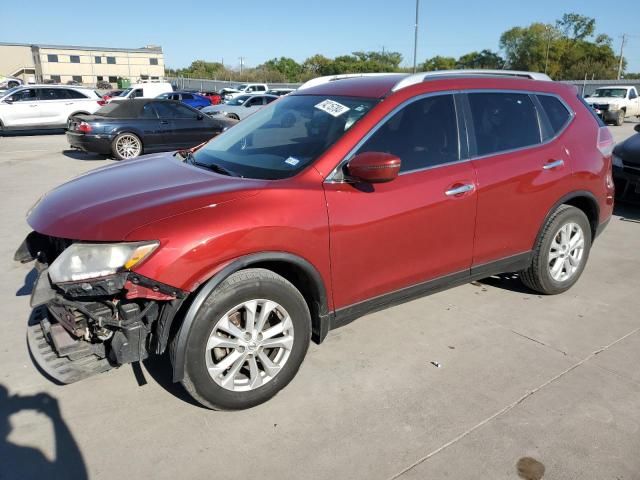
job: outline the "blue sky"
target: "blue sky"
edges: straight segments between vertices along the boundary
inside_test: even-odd
[[[239,56],[245,56],[245,65],[254,66],[276,56],[288,56],[300,61],[313,54],[320,53],[330,57],[359,50],[390,50],[402,52],[407,66],[412,60],[415,0],[267,0],[170,2],[162,0],[113,3],[104,6],[31,0],[27,9],[19,2],[7,2],[2,8],[3,18],[0,41],[32,43],[70,44],[94,46],[135,47],[156,43],[163,47],[167,67],[182,67],[197,59],[221,61],[233,67],[239,66]],[[598,32],[607,33],[614,39],[614,49],[619,51],[622,33],[632,34],[625,48],[625,56],[629,63],[628,71],[640,72],[640,6],[637,0],[538,0],[532,3],[513,0],[453,0],[443,1],[421,0],[418,62],[437,54],[456,57],[467,52],[487,48],[497,51],[500,33],[513,26],[528,24],[535,21],[552,22],[566,12],[575,12],[596,18]]]

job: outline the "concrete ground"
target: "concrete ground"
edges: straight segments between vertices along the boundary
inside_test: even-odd
[[[274,399],[255,409],[233,413],[208,411],[192,404],[180,386],[170,384],[167,359],[146,362],[140,379],[129,366],[68,386],[55,386],[40,375],[30,361],[25,340],[31,267],[13,263],[13,252],[29,230],[23,216],[40,195],[69,178],[112,161],[66,150],[65,136],[51,134],[0,137],[0,209],[3,225],[0,234],[0,297],[5,317],[0,338],[0,479],[59,478],[130,478],[427,479],[518,479],[516,464],[536,478],[544,467],[547,479],[640,479],[640,241],[640,207],[619,206],[609,227],[596,242],[583,277],[574,288],[561,296],[543,297],[524,289],[515,279],[492,279],[470,284],[370,315],[331,333],[323,345],[313,345],[296,379]],[[633,133],[633,122],[611,129],[619,141]]]

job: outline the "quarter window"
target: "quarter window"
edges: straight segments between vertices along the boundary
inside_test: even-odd
[[[537,115],[533,103],[527,94],[511,93],[472,93],[468,94],[475,134],[477,155],[485,155],[535,145],[541,142],[540,130]]]
[[[87,98],[86,96],[79,92],[75,90],[67,89],[69,90],[65,90],[66,94],[69,98],[76,99],[83,99]]]
[[[406,106],[396,113],[387,121],[359,148],[357,153],[372,152],[382,152],[391,154],[401,158],[401,172],[411,171],[441,165],[459,160],[459,143],[456,113],[453,96],[448,94],[424,98],[413,102]]]
[[[70,62],[73,63],[80,63],[80,57],[76,55],[71,55],[70,58]]]
[[[554,137],[559,133],[570,118],[570,113],[560,100],[555,97],[547,95],[536,95],[543,108],[551,125]]]

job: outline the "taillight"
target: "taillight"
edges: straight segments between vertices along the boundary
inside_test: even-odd
[[[97,101],[98,105],[103,106],[107,103],[105,100],[99,100]]]
[[[92,129],[91,125],[85,122],[82,122],[77,125],[77,130],[84,133],[88,133],[92,131]]]
[[[611,157],[615,143],[612,135],[608,127],[604,126],[599,128],[598,133],[597,147],[601,154],[606,157]]]

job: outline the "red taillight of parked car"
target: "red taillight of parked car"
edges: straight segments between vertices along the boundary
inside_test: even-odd
[[[92,129],[91,125],[85,122],[82,122],[78,124],[76,128],[77,130],[84,133],[88,133],[92,131]]]
[[[606,157],[611,157],[615,143],[612,135],[608,127],[604,126],[599,128],[598,134],[597,147],[601,154]]]
[[[97,101],[98,105],[102,106],[106,105],[107,101],[103,99],[104,100],[99,100]]]

